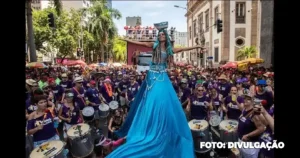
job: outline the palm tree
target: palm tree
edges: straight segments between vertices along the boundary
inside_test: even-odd
[[[257,57],[257,53],[258,53],[256,48],[255,46],[251,46],[249,47],[243,47],[240,49],[238,51],[237,59],[242,59],[254,57],[254,58]]]
[[[100,49],[100,53],[98,49],[98,51],[101,55],[101,62],[105,61],[104,60],[104,55],[105,49],[109,52],[108,48],[109,48],[110,39],[113,39],[117,32],[117,30],[115,26],[112,18],[120,19],[121,18],[121,14],[118,10],[114,9],[108,9],[106,5],[106,0],[101,0],[99,1],[94,1],[92,7],[88,9],[90,17],[89,18],[89,31],[93,34],[96,41],[100,42],[96,44]]]
[[[113,52],[113,57],[114,61],[123,61],[125,60],[126,52],[126,42],[121,40],[116,37],[115,37],[113,41],[114,41]]]
[[[35,42],[34,37],[33,23],[32,18],[32,10],[31,3],[32,5],[32,0],[26,0],[26,10],[27,18],[26,16],[27,24],[28,43],[30,50],[30,60],[31,62],[35,62],[37,61],[36,50]],[[53,2],[53,6],[54,6],[56,10],[58,15],[60,15],[62,8],[61,0],[52,0]]]

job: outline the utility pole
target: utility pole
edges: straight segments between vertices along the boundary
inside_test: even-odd
[[[193,21],[194,18],[193,15],[194,17],[193,13],[194,12],[192,12],[185,7],[177,6],[179,5],[174,5],[174,7],[179,8],[181,8],[187,10],[187,12],[189,12],[191,14],[192,26],[190,31],[192,32],[192,47],[194,46],[193,42],[194,44],[194,32],[191,30],[195,30],[192,28],[194,28]],[[190,58],[191,56],[190,51],[189,53]],[[189,60],[189,57],[188,58]]]

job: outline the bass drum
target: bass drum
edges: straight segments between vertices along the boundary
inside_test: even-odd
[[[200,153],[205,153],[211,150],[211,149],[204,148],[200,148],[200,142],[212,142],[212,138],[209,132],[209,125],[207,121],[205,120],[200,120],[192,119],[188,124],[192,132],[192,136],[193,136],[195,152]]]
[[[63,151],[65,144],[65,143],[61,141],[55,140],[56,141],[52,141],[46,142],[42,144],[33,150],[31,154],[30,153],[30,158],[65,158],[65,157],[62,151]]]
[[[238,140],[237,129],[238,125],[238,121],[234,120],[224,120],[220,123],[219,127],[220,131],[220,137],[221,141],[226,142],[237,142]]]
[[[93,152],[94,148],[94,140],[91,135],[91,129],[89,125],[87,124],[86,124],[83,123],[72,126],[67,132],[67,134],[69,139],[70,147],[70,151],[74,158],[80,158],[88,156]]]

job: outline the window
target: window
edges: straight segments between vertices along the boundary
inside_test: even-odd
[[[218,19],[219,19],[219,7],[217,7],[219,6],[215,7],[215,14],[214,12],[215,16],[214,14],[215,18],[215,23],[214,28],[216,28],[216,24]]]
[[[205,26],[207,32],[209,29],[209,10],[208,10],[206,11],[205,12]]]
[[[194,37],[197,36],[196,24],[196,20],[194,20],[193,23],[193,27]]]
[[[236,2],[236,10],[235,8],[236,16],[236,23],[240,24],[244,24],[245,23],[246,7],[245,8],[246,3],[244,2]]]
[[[214,54],[214,62],[219,62],[219,47],[215,47]]]
[[[181,53],[181,58],[184,58],[184,52]]]
[[[190,36],[189,34],[191,40],[192,34],[192,30],[190,25],[189,30]]]
[[[200,26],[199,30],[202,31],[203,29],[203,13],[202,13],[198,16],[199,22],[199,28]]]
[[[244,45],[245,41],[243,40],[245,39],[240,38],[236,39],[236,45],[240,47]]]

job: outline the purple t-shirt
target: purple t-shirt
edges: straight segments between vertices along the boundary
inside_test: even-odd
[[[57,101],[61,101],[63,93],[65,92],[63,87],[59,85],[55,85],[57,86],[51,88],[54,95],[54,100]]]
[[[205,96],[203,96],[199,98],[197,96],[193,96],[190,98],[191,108],[191,115],[192,119],[196,119],[203,120],[207,118],[207,104],[206,106],[205,102],[209,102],[210,101],[208,97],[204,95]]]
[[[89,101],[94,103],[98,105],[98,104],[102,103],[101,102],[99,98],[99,91],[97,89],[93,88],[89,88],[86,92],[85,95],[88,99]],[[98,106],[93,106],[90,104],[88,105],[93,107],[95,111],[98,110]]]
[[[71,89],[73,86],[72,85],[72,81],[61,81],[60,84],[63,88],[67,89]]]
[[[81,110],[85,107],[84,90],[83,88],[80,88],[79,92],[78,90],[75,90],[75,86],[73,89],[72,87],[72,90],[74,94],[74,101],[76,102],[80,109]],[[82,95],[83,97],[82,98],[78,97],[78,95]]]
[[[134,85],[132,85],[130,84],[128,88],[128,99],[131,100],[134,98],[138,91],[139,84],[138,83],[134,83]]]
[[[268,125],[264,133],[261,135],[260,140],[262,142],[266,143],[270,142],[272,143],[274,139],[274,136],[272,131],[270,127]],[[274,149],[269,150],[267,149],[261,149],[261,151],[264,155],[265,156],[270,158],[274,158]]]
[[[227,114],[228,119],[231,119],[238,120],[242,112],[239,108],[237,104],[237,102],[232,101],[232,97],[231,96],[227,96],[225,99],[224,104],[225,102],[225,105],[227,108],[228,109]],[[238,96],[237,99],[238,102],[240,103],[244,103],[244,99],[242,97]]]
[[[75,105],[73,111],[69,110],[71,109],[65,105],[63,105],[62,108],[62,116],[65,118],[71,118],[71,122],[70,123],[68,122],[65,123],[70,124],[72,125],[77,124],[80,117],[80,111],[79,107]]]
[[[252,119],[254,115],[246,116],[253,110],[245,111],[245,109],[242,113],[242,115],[239,119],[238,130],[238,135],[239,139],[242,139],[243,136],[252,132],[256,130],[257,129],[254,122],[253,123]],[[254,142],[260,141],[259,140],[259,136],[255,136],[257,137],[251,137],[250,136],[249,141]]]
[[[226,84],[219,83],[218,86],[220,95],[221,93],[223,97],[227,97],[229,95],[231,88],[231,84],[229,83],[224,83]]]
[[[36,111],[37,107],[37,106],[31,104],[31,97],[30,97],[26,100],[25,104],[28,115],[29,114],[35,111]]]
[[[44,120],[44,115],[41,116],[35,119],[29,120],[27,126],[27,130],[30,130],[35,128],[41,124],[43,124],[44,125],[42,130],[40,130],[33,134],[33,140],[34,142],[44,140],[50,139],[52,137],[56,134],[56,129],[54,127],[53,120],[52,116],[50,112],[48,112],[45,119]]]

